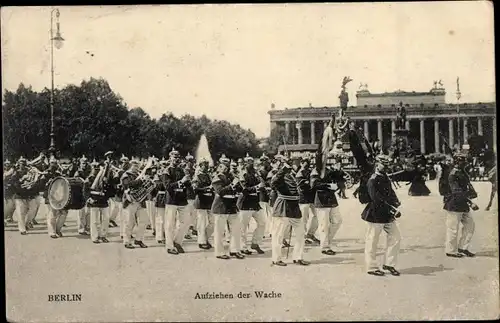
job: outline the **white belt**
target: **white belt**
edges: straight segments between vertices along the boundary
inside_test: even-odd
[[[299,196],[290,196],[286,195],[278,194],[278,198],[280,198],[286,200],[297,201],[299,200]]]
[[[251,193],[247,195],[253,196],[257,196],[257,193]]]
[[[182,192],[185,190],[183,189],[174,189],[175,192]]]
[[[104,193],[103,192],[91,191],[90,194],[102,196],[104,196]]]
[[[158,191],[157,194],[165,194],[165,191]]]
[[[221,197],[225,198],[235,198],[238,196],[234,195],[225,195]]]
[[[211,193],[203,193],[204,196],[213,196],[213,194]]]

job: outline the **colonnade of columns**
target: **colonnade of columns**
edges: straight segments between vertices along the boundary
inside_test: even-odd
[[[434,152],[440,152],[442,144],[440,133],[440,120],[446,120],[442,118],[425,118],[411,118],[407,119],[405,125],[406,129],[410,130],[410,121],[419,121],[420,145],[420,149],[423,154],[428,153],[426,145],[426,136],[430,133],[426,133],[426,127],[425,120],[434,120],[434,144],[432,148]],[[448,119],[448,144],[453,147],[458,139],[462,145],[468,137],[468,117],[462,118],[452,118]],[[292,144],[304,144],[304,140],[303,129],[306,122],[310,124],[310,143],[315,144],[322,138],[317,138],[316,131],[317,130],[316,123],[321,121],[312,120],[304,121],[294,121],[297,132],[297,141],[293,140]],[[391,134],[395,128],[395,119],[382,118],[376,120],[377,126],[376,138],[382,143],[384,142],[384,136],[383,121],[391,121]],[[477,131],[479,135],[483,135],[483,118],[488,118],[493,119],[491,123],[493,130],[493,146],[496,151],[496,122],[494,117],[477,117]],[[363,122],[363,129],[365,137],[370,140],[370,131],[369,120],[360,120],[352,119],[360,126],[360,121]],[[285,129],[285,137],[290,138],[290,127],[291,121],[284,121]],[[458,131],[456,121],[460,120],[462,131]],[[329,121],[323,120],[323,130],[327,127]],[[454,138],[456,130],[461,138]]]

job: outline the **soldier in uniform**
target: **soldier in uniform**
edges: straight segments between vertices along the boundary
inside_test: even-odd
[[[26,223],[28,215],[32,214],[37,207],[37,203],[36,198],[38,194],[38,187],[35,186],[28,188],[23,185],[28,176],[27,160],[22,157],[18,161],[17,166],[8,183],[13,189],[15,206],[18,212],[18,229],[21,235],[27,235],[27,229]]]
[[[448,177],[449,193],[445,198],[444,208],[447,212],[446,225],[447,229],[446,234],[445,252],[448,257],[462,258],[463,256],[472,257],[476,255],[469,251],[470,243],[474,233],[475,225],[474,221],[470,214],[470,209],[476,210],[479,208],[470,200],[478,196],[474,190],[464,169],[466,165],[466,154],[460,151],[453,154],[453,167]],[[458,241],[459,224],[462,223],[462,232],[460,240]]]
[[[166,171],[168,163],[163,158],[160,162],[160,167],[154,178],[156,183],[156,187],[153,193],[155,197],[154,199],[155,207],[155,229],[154,234],[158,243],[161,244],[165,244],[165,216],[166,194],[166,190],[165,185],[167,180],[166,175]]]
[[[238,158],[237,165],[237,170],[238,174],[242,173],[245,169],[245,163],[243,158]]]
[[[390,165],[390,158],[384,155],[378,155],[376,158],[375,171],[368,180],[367,184],[367,188],[370,199],[361,215],[362,219],[367,223],[366,239],[365,244],[365,262],[368,275],[385,276],[384,271],[380,270],[376,257],[377,247],[380,235],[383,229],[387,235],[387,243],[385,253],[384,251],[383,269],[388,271],[395,276],[399,276],[400,273],[396,269],[400,246],[401,235],[397,224],[395,220],[399,215],[394,212],[401,204],[394,191],[390,180],[386,173],[386,167]]]
[[[262,212],[259,203],[259,192],[265,191],[265,182],[258,177],[254,165],[254,159],[247,154],[245,158],[246,167],[241,170],[239,178],[242,189],[241,193],[238,198],[237,205],[239,211],[239,215],[241,223],[241,253],[248,255],[253,254],[248,248],[247,235],[250,219],[252,218],[256,221],[257,226],[253,234],[250,248],[256,250],[259,254],[263,254],[264,252],[260,247],[264,235],[266,223],[264,212]]]
[[[237,195],[241,190],[239,178],[232,175],[230,171],[230,160],[223,154],[219,161],[217,172],[213,177],[212,184],[215,194],[214,200],[212,204],[211,211],[214,216],[215,227],[214,236],[215,254],[218,259],[231,259],[225,252],[223,244],[225,227],[228,226],[231,234],[230,243],[230,256],[239,259],[244,259],[244,255],[240,253],[240,246],[241,222],[237,213]]]
[[[317,218],[315,222],[313,217],[316,217],[316,211],[314,207],[314,192],[310,184],[311,171],[310,166],[310,160],[304,157],[301,161],[301,167],[296,175],[296,179],[298,183],[299,197],[299,205],[303,219],[306,234],[306,238],[305,243],[310,244],[313,239],[319,243],[314,234],[317,229]]]
[[[304,243],[304,226],[299,205],[299,195],[297,182],[295,176],[292,172],[291,166],[285,160],[282,167],[278,171],[272,178],[271,185],[277,192],[277,197],[273,209],[272,251],[272,265],[287,266],[282,260],[282,242],[286,228],[289,224],[295,230],[296,236],[296,240],[293,253],[293,263],[300,265],[307,265],[311,264],[303,259]]]
[[[147,224],[146,229],[149,230],[153,230],[154,233],[155,231],[155,226],[156,222],[155,215],[155,207],[154,198],[154,196],[155,198],[154,191],[147,196],[146,201],[146,209],[148,216],[149,224]],[[146,174],[150,177],[154,178],[156,174],[156,165],[153,165],[147,172]],[[156,162],[156,157],[151,157],[153,158],[153,162]]]
[[[335,191],[342,175],[338,172],[331,169],[327,169],[324,179],[320,177],[316,169],[313,169],[311,173],[311,187],[314,192],[314,207],[317,213],[318,222],[319,226],[320,244],[323,254],[330,255],[335,255],[336,253],[331,249],[331,245],[336,234],[342,223],[342,218],[339,209],[338,202],[335,195]]]
[[[137,178],[139,175],[139,160],[132,160],[130,163],[130,168],[121,176],[121,185],[124,190],[123,211],[122,211],[125,218],[125,230],[123,238],[125,248],[129,249],[133,249],[136,247],[131,243],[133,228],[137,227],[134,244],[142,248],[148,248],[143,242],[143,239],[146,225],[148,220],[147,215],[145,201],[137,202],[131,202],[127,195],[127,191],[130,189],[135,189],[143,185],[143,181]]]
[[[197,217],[197,236],[199,248],[207,250],[213,247],[209,242],[209,239],[212,235],[214,231],[214,217],[211,212],[211,208],[214,198],[213,189],[211,185],[212,180],[209,171],[209,162],[205,159],[201,159],[198,163],[198,168],[195,173],[193,178],[192,185],[195,195],[194,206]]]
[[[88,179],[92,169],[88,162],[87,158],[84,155],[80,160],[80,165],[78,169],[75,173],[73,177],[79,177],[84,179],[84,198],[87,199],[88,197],[89,187],[91,184]],[[89,229],[90,219],[90,215],[88,207],[84,206],[82,209],[78,210],[78,216],[77,220],[78,232],[81,235],[89,235],[90,227]]]
[[[45,176],[44,174],[45,189],[43,195],[48,211],[47,219],[48,233],[50,237],[55,239],[63,236],[61,231],[66,219],[69,210],[56,210],[50,205],[48,195],[50,186],[54,178],[62,175],[58,168],[57,160],[52,156],[49,161],[49,167]]]
[[[197,225],[197,213],[194,207],[195,194],[191,186],[187,188],[188,213],[190,221],[189,231],[193,236],[198,234],[196,229]],[[190,178],[193,178],[195,173],[195,161],[194,157],[189,152],[185,158],[185,164],[184,169],[185,173],[189,175]],[[185,238],[191,239],[191,235],[188,233]]]
[[[123,213],[123,201],[124,189],[121,183],[121,179],[123,175],[130,167],[130,161],[128,157],[123,155],[120,159],[121,164],[120,169],[115,175],[114,180],[116,187],[115,206],[111,209],[110,214],[110,222],[114,227],[118,226],[115,221],[117,216],[121,217],[120,218],[120,235],[122,239],[125,234],[125,216]]]
[[[271,208],[269,204],[270,182],[270,177],[268,180],[268,174],[270,170],[269,165],[269,159],[264,153],[260,158],[260,164],[258,168],[258,175],[261,181],[263,181],[265,185],[264,189],[259,191],[259,204],[265,217],[265,221],[266,223],[265,227],[264,238],[270,235],[271,228],[270,224],[271,220]]]
[[[188,230],[190,222],[190,217],[187,196],[187,191],[191,186],[191,177],[179,166],[180,160],[180,153],[174,149],[169,154],[170,160],[170,164],[166,170],[166,183],[165,181],[166,193],[165,224],[165,233],[167,253],[176,255],[185,252],[181,245]]]
[[[93,172],[95,175],[90,177],[92,185],[97,184],[93,187],[91,187],[89,199],[87,201],[87,205],[90,210],[90,234],[92,242],[97,244],[101,242],[108,243],[107,235],[109,228],[109,206],[108,201],[113,193],[110,183],[111,165],[110,155],[108,152],[105,156],[107,159],[104,164],[100,169],[96,167]],[[100,176],[99,177],[96,182],[96,176]]]
[[[10,178],[14,173],[15,169],[12,166],[10,161],[6,160],[4,163],[4,173],[3,177],[4,185],[4,220],[9,223],[13,222],[13,215],[15,211],[14,193]]]

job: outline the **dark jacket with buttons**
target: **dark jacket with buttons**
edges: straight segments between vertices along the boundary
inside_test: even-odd
[[[182,178],[186,175],[182,168],[175,166],[169,166],[166,170],[165,177],[166,199],[166,205],[171,205],[184,206],[188,204],[187,199],[188,191],[191,187],[191,182],[181,183]]]
[[[192,183],[193,190],[195,194],[194,207],[196,209],[207,210],[211,210],[213,202],[215,197],[213,189],[211,186],[212,180],[210,173],[199,171],[195,173]]]
[[[368,222],[377,223],[392,223],[395,219],[391,212],[391,206],[398,207],[400,203],[392,187],[391,181],[386,174],[375,173],[368,179],[367,186],[369,195],[371,200],[366,206],[361,215],[362,219]]]
[[[444,209],[448,211],[455,212],[470,212],[469,199],[476,197],[475,192],[469,185],[471,185],[468,177],[466,173],[462,170],[457,168],[453,168],[450,173],[448,179],[450,194],[445,198]]]
[[[301,168],[297,173],[296,178],[298,183],[299,195],[299,204],[310,204],[314,202],[314,193],[312,188],[311,187],[311,183],[310,178],[311,170],[306,168]]]
[[[232,183],[234,178],[230,173],[224,174],[218,173],[213,176],[212,182],[212,186],[214,190],[215,194],[211,209],[212,214],[216,215],[219,214],[236,214],[238,211],[237,206],[237,202],[238,194],[242,187],[238,184],[233,187]]]
[[[320,178],[317,174],[315,176],[311,176],[311,184],[312,190],[314,194],[314,206],[318,208],[333,208],[338,206],[338,202],[335,194],[335,190],[330,188],[330,184],[334,183],[338,183],[340,175],[336,172],[332,170],[328,169],[327,170],[324,178]]]
[[[273,177],[271,182],[271,186],[277,193],[277,197],[274,203],[272,216],[277,217],[297,218],[301,218],[302,216],[299,206],[299,197],[298,184],[295,177],[291,170],[287,171],[285,168],[281,168]]]
[[[245,170],[240,173],[240,177],[241,193],[238,198],[237,204],[238,210],[260,210],[259,199],[259,192],[260,192],[266,189],[263,187],[261,188],[255,187],[262,182],[257,178],[256,172]]]

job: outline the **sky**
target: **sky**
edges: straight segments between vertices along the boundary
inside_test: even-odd
[[[114,91],[121,95],[129,107],[141,107],[156,119],[168,111],[178,116],[185,114],[228,120],[255,132],[259,138],[269,135],[270,125],[268,112],[273,102],[278,109],[312,106],[337,106],[341,83],[344,76],[350,76],[353,80],[348,86],[350,105],[356,105],[355,94],[362,82],[373,93],[399,90],[414,91],[429,91],[433,86],[433,81],[442,80],[450,103],[455,102],[456,78],[460,77],[461,102],[495,102],[493,7],[491,2],[481,2],[373,3],[322,4],[127,6],[60,7],[60,30],[65,39],[64,46],[55,52],[55,87],[60,88],[93,77],[106,79]],[[15,90],[21,82],[38,90],[50,86],[50,7],[1,7],[2,63],[2,89]]]

